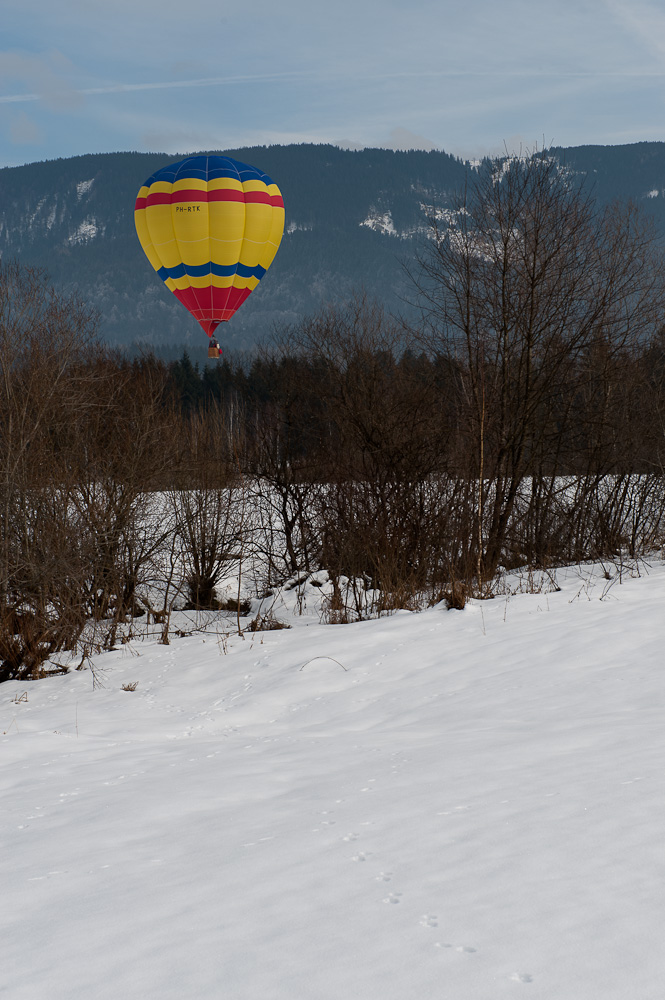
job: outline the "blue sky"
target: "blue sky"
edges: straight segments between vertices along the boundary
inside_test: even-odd
[[[665,140],[665,5],[631,0],[384,0],[379,4],[365,0],[282,0],[280,4],[219,0],[3,0],[0,39],[0,167],[91,152],[133,150],[177,153],[269,143],[316,142],[442,149],[466,157],[543,143],[565,145]]]

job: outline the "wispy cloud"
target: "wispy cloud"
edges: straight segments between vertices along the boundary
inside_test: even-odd
[[[296,81],[314,78],[315,73],[291,71],[262,74],[241,74],[185,80],[172,80],[134,83],[117,83],[100,86],[80,88],[73,92],[80,97],[96,95],[113,95],[126,93],[168,90],[185,90],[189,88],[200,88],[239,84],[255,83],[260,84],[281,81]],[[46,86],[35,92],[0,95],[0,103],[9,104],[44,100],[46,95]],[[0,77],[3,76],[0,64]]]
[[[665,12],[662,8],[640,0],[604,0],[606,6],[624,28],[628,29],[632,36],[640,42],[645,50],[659,57],[665,57]]]
[[[56,106],[67,106],[64,100],[96,95],[118,95],[126,93],[168,90],[180,90],[250,83],[293,82],[315,80],[325,83],[338,79],[348,79],[345,72],[321,71],[296,71],[261,74],[241,74],[184,80],[173,80],[131,83],[119,83],[74,89],[59,82],[59,86],[54,88],[45,82],[38,92],[0,95],[0,104],[11,104],[40,101],[55,101]],[[415,71],[377,72],[358,72],[353,79],[358,82],[382,81],[451,79],[455,78],[502,79],[584,80],[625,78],[646,79],[665,76],[665,65],[662,69],[606,70],[584,70],[563,72],[553,69],[528,70],[508,67],[501,72],[478,69],[430,69]],[[665,40],[662,51],[665,56]],[[0,64],[0,78],[3,72]]]
[[[15,84],[28,84],[31,88],[31,92],[24,94],[12,94],[0,97],[0,103],[16,103],[39,100],[52,110],[65,110],[79,105],[82,99],[79,91],[72,87],[67,78],[74,70],[71,61],[58,50],[37,55],[18,51],[0,52],[0,81],[11,81]]]

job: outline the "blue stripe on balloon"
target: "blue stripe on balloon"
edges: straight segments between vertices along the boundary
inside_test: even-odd
[[[156,181],[164,181],[172,183],[176,180],[182,180],[188,178],[194,178],[206,181],[221,178],[231,178],[242,182],[250,180],[260,180],[268,186],[273,183],[270,177],[265,173],[250,165],[237,161],[230,157],[212,156],[195,156],[169,165],[161,169],[151,176],[146,182],[147,188]]]
[[[260,280],[267,270],[259,265],[252,267],[242,264],[222,266],[212,262],[201,265],[189,265],[181,264],[175,267],[169,268],[162,266],[157,272],[163,281],[169,278],[178,279],[185,276],[194,277],[201,277],[211,274],[222,277],[237,275],[244,278],[255,277]]]

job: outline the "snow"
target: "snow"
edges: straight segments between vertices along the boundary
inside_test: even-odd
[[[46,220],[46,228],[49,232],[53,227],[56,221],[58,205],[58,200],[56,195],[54,202],[50,210]]]
[[[369,228],[383,235],[388,235],[393,236],[398,235],[390,211],[383,212],[371,211],[368,216],[358,225]]]
[[[94,182],[94,178],[82,181],[76,183],[77,199],[79,202],[85,195],[89,193],[92,187]]]
[[[501,1000],[521,996],[549,1000],[661,1000],[664,980],[665,772],[664,563],[606,579],[599,568],[579,567],[557,572],[558,592],[523,593],[529,580],[509,579],[506,594],[451,612],[443,606],[340,627],[320,623],[321,589],[308,584],[300,595],[305,614],[296,614],[297,592],[279,592],[271,612],[290,629],[233,636],[233,618],[188,620],[190,634],[163,645],[149,635],[94,658],[97,686],[90,670],[0,688],[0,816],[3,851],[0,994],[14,1000],[179,998],[250,1000]]]
[[[96,219],[89,217],[82,221],[73,234],[68,238],[67,242],[72,245],[88,242],[96,237],[101,230]]]
[[[390,210],[382,213],[372,209],[364,220],[359,225],[370,229],[384,236],[398,237],[400,239],[410,239],[422,233],[428,233],[428,227],[424,226],[413,226],[400,231],[396,228]]]

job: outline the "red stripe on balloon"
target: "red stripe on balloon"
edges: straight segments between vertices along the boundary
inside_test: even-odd
[[[254,191],[245,193],[245,202],[248,204],[271,204],[270,196],[265,192]]]
[[[256,203],[271,205],[273,207],[283,207],[283,199],[278,195],[270,195],[266,192],[245,192],[245,202],[249,204]]]
[[[278,195],[270,195],[266,192],[244,192],[232,189],[219,189],[208,191],[193,189],[185,189],[173,192],[159,192],[151,193],[145,198],[137,198],[134,209],[137,210],[156,205],[199,202],[236,202],[248,204],[262,204],[283,208],[283,199]]]
[[[208,191],[197,189],[181,189],[179,190],[170,192],[169,199],[171,203],[190,202],[208,202]]]
[[[221,201],[242,202],[246,202],[246,197],[242,191],[234,189],[216,189],[207,191],[208,197],[208,201],[213,202]]]
[[[154,193],[148,195],[145,200],[146,207],[163,204],[171,204],[171,197],[170,193]]]

